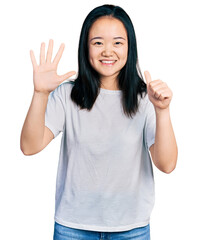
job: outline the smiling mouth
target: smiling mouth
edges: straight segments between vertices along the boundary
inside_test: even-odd
[[[107,65],[111,66],[114,65],[117,60],[100,60],[100,61],[103,65]]]

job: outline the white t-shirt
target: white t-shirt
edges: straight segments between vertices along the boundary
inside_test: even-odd
[[[143,99],[139,98],[140,102],[139,110],[133,118],[128,118],[123,112],[121,101],[122,90],[109,90],[100,88],[100,93],[97,98],[91,111],[85,109],[81,110],[70,98],[70,94],[74,83],[70,81],[61,84],[54,91],[50,93],[45,114],[45,125],[54,133],[54,138],[62,131],[62,135],[56,184],[55,215],[55,221],[65,226],[78,229],[106,232],[111,232],[126,231],[138,227],[144,226],[148,224],[150,219],[150,215],[154,204],[154,182],[152,164],[148,148],[155,142],[155,132],[156,120],[154,108],[147,95]]]

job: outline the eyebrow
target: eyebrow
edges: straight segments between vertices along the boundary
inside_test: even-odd
[[[90,38],[90,43],[92,40],[99,39],[104,39],[101,37],[95,37],[91,39]],[[120,39],[127,40],[125,38],[121,37],[115,37],[112,39]]]

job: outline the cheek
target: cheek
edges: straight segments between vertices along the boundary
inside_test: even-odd
[[[91,57],[92,55],[91,50],[92,49],[88,48],[88,57],[90,64],[91,62]]]
[[[127,60],[128,54],[128,48],[127,46],[124,50],[124,54],[123,54],[125,59]]]
[[[98,55],[96,49],[95,49],[91,47],[89,47],[89,60],[93,62],[94,60],[97,56]]]
[[[128,57],[128,49],[126,49],[124,56],[124,66],[126,64]]]
[[[119,52],[120,59],[125,63],[126,63],[128,56],[128,50],[126,47],[125,49],[121,49],[123,50]]]

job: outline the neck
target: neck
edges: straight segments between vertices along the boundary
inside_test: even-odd
[[[103,88],[109,90],[120,90],[119,88],[117,79],[103,78],[100,80],[101,85],[100,83],[100,88]]]

